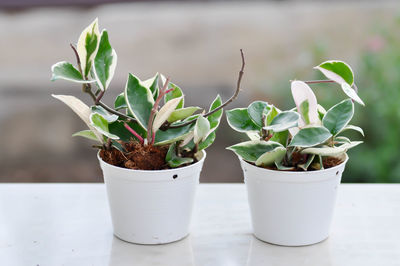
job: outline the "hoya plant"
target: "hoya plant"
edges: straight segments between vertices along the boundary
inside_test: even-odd
[[[142,167],[135,163],[134,155],[141,160],[146,159],[150,164],[157,160],[151,157],[159,155],[163,156],[161,164],[150,169],[177,167],[195,162],[200,152],[208,147],[214,142],[224,107],[234,100],[238,95],[244,67],[244,58],[241,50],[242,65],[236,90],[233,96],[223,103],[219,94],[206,110],[196,106],[185,106],[185,98],[181,88],[159,73],[148,79],[142,80],[130,73],[122,93],[116,97],[113,108],[105,104],[101,99],[109,88],[115,71],[117,62],[117,55],[110,43],[107,30],[99,31],[97,18],[81,33],[76,45],[70,44],[76,58],[76,64],[64,61],[56,63],[51,67],[52,73],[52,81],[61,79],[81,84],[83,92],[89,95],[93,103],[90,107],[76,97],[67,95],[51,95],[67,105],[84,121],[88,128],[78,132],[73,135],[87,138],[97,142],[94,146],[102,150],[103,159],[107,158],[116,165],[136,169]]]
[[[234,130],[247,134],[250,140],[228,147],[244,160],[257,166],[281,170],[319,170],[339,164],[345,159],[347,150],[358,145],[363,141],[352,141],[341,134],[348,130],[354,130],[364,136],[364,132],[360,127],[350,124],[354,111],[354,102],[364,105],[357,93],[357,88],[354,82],[354,75],[350,66],[344,62],[335,60],[324,62],[315,68],[325,76],[328,80],[302,81],[296,80],[291,82],[291,91],[296,107],[290,110],[282,111],[273,105],[263,101],[252,102],[247,108],[236,108],[226,112],[228,123]],[[315,95],[309,85],[318,83],[329,83],[338,84],[347,98],[333,106],[327,111],[318,103]]]

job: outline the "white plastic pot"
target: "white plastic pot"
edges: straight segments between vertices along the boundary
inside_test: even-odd
[[[244,173],[244,179],[246,184],[254,234],[259,239],[269,243],[286,246],[300,246],[314,244],[322,241],[329,236],[330,227],[335,205],[338,186],[348,158],[346,155],[346,160],[339,165],[324,170],[304,172],[282,171],[269,170],[255,166],[246,162],[240,158],[242,169]]]
[[[195,194],[206,153],[203,150],[203,156],[199,161],[191,165],[180,168],[164,170],[135,170],[118,167],[109,164],[103,161],[98,154],[98,158],[102,169],[106,186],[114,231],[114,234],[119,238],[126,241],[139,244],[161,244],[173,242],[181,239],[188,235]]]

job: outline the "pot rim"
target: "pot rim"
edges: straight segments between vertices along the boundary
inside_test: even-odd
[[[168,173],[173,172],[179,170],[184,170],[192,168],[201,163],[203,163],[206,157],[206,152],[205,150],[201,150],[202,154],[202,156],[200,160],[195,163],[191,164],[187,166],[176,168],[160,170],[140,170],[125,168],[117,166],[115,166],[104,161],[100,156],[100,151],[97,152],[97,157],[100,162],[106,165],[111,168],[116,170],[129,172],[144,173]]]
[[[303,175],[303,176],[307,175],[311,175],[319,173],[325,173],[323,172],[333,171],[340,168],[344,165],[346,164],[349,159],[349,158],[346,152],[345,155],[345,160],[341,163],[333,167],[328,168],[326,169],[310,171],[302,171],[276,170],[268,169],[261,167],[256,166],[246,161],[238,155],[240,161],[245,164],[252,168],[257,169],[261,171],[265,171],[267,173],[283,173],[286,175]]]

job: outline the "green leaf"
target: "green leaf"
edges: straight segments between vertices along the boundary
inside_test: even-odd
[[[84,29],[80,36],[78,40],[77,47],[77,51],[81,64],[82,71],[84,72],[85,77],[87,77],[90,71],[92,66],[92,62],[97,52],[99,40],[100,40],[100,33],[98,27],[98,19],[96,18],[88,27]]]
[[[126,152],[125,148],[118,142],[114,140],[111,140],[111,143],[112,147],[113,147],[118,150],[122,152]]]
[[[341,86],[342,90],[346,93],[345,94],[358,103],[364,106],[366,105],[364,103],[358,95],[357,92],[346,83],[342,83]]]
[[[162,108],[158,111],[155,117],[152,127],[152,131],[153,133],[157,131],[165,121],[167,121],[168,118],[176,108],[180,102],[183,97],[178,97],[180,98],[175,98],[165,103]]]
[[[309,102],[308,100],[304,100],[300,105],[299,107],[301,116],[302,116],[303,120],[304,121],[306,125],[310,124],[309,111]]]
[[[176,143],[173,143],[169,148],[169,149],[166,156],[166,160],[169,166],[173,168],[179,167],[180,166],[184,164],[188,164],[193,162],[193,159],[191,158],[180,157],[176,155]]]
[[[262,127],[263,125],[263,117],[268,105],[268,103],[263,101],[254,101],[248,106],[247,110],[248,114],[251,119],[258,127]]]
[[[221,118],[223,113],[223,109],[221,109],[208,116],[207,118],[210,124],[210,127],[211,131],[215,131],[218,127],[220,123]],[[217,108],[222,105],[222,101],[220,95],[217,95],[217,96],[212,103],[209,109],[209,112]]]
[[[289,131],[288,130],[284,130],[286,131],[277,132],[276,131],[270,139],[270,141],[274,141],[279,143],[283,145],[284,146],[286,146],[287,142],[287,139],[289,135]]]
[[[124,92],[123,92],[117,96],[114,103],[114,107],[116,110],[125,109],[123,108],[128,108],[128,107],[125,100]]]
[[[349,99],[347,99],[335,105],[327,111],[327,112],[324,117],[322,122],[324,127],[328,129],[331,133],[332,135],[336,135],[337,134],[345,127],[346,127],[349,122],[352,118],[354,113],[354,106],[353,102]]]
[[[265,129],[274,131],[275,132],[280,132],[285,131],[290,128],[295,127],[298,125],[298,121],[300,117],[298,113],[297,112],[289,111],[284,111],[275,116],[273,120],[271,122],[269,126],[265,127]]]
[[[92,113],[90,116],[91,125],[99,132],[109,138],[114,139],[118,139],[120,138],[116,135],[112,134],[109,132],[108,121],[101,115],[97,113]]]
[[[265,123],[267,126],[271,124],[273,119],[278,115],[280,111],[274,106],[272,105],[269,110],[266,116],[266,123]]]
[[[65,61],[63,61],[55,64],[51,67],[52,73],[51,81],[53,81],[61,79],[78,83],[91,83],[95,81],[93,80],[84,80],[81,73],[70,63]]]
[[[190,116],[197,111],[202,109],[199,107],[188,107],[179,109],[173,111],[167,120],[170,123],[172,123],[176,121],[182,120]]]
[[[119,137],[122,141],[127,142],[131,141],[132,139],[136,140],[136,137],[125,128],[124,123],[125,122],[120,121],[116,121],[108,125],[109,131],[112,134],[119,136]],[[138,123],[134,122],[127,122],[130,127],[138,133],[138,134],[144,138],[146,137],[146,132]]]
[[[235,108],[237,109],[233,109],[226,112],[227,120],[230,127],[239,132],[254,131],[259,131],[260,129],[251,119],[248,114],[247,108]]]
[[[332,135],[329,131],[329,130],[323,127],[309,127],[301,129],[300,130],[293,138],[291,142],[288,146],[306,147],[310,147],[321,144],[327,141]]]
[[[78,132],[77,132],[72,135],[72,137],[74,137],[78,136],[82,137],[102,143],[97,137],[93,131],[89,130],[83,130]]]
[[[156,100],[158,96],[159,90],[158,83],[159,75],[157,72],[153,77],[144,81],[142,81],[142,85],[150,90],[153,96],[154,100]]]
[[[199,116],[197,119],[194,130],[194,143],[200,143],[200,142],[205,140],[209,134],[210,132],[210,124],[207,118],[203,117],[204,116]]]
[[[344,127],[338,134],[339,134],[345,131],[349,130],[353,130],[359,132],[363,137],[365,136],[364,133],[363,129],[357,126],[352,125],[348,125]]]
[[[282,145],[278,143],[270,141],[256,140],[252,140],[254,141],[248,141],[244,142],[228,147],[227,149],[231,150],[237,154],[239,156],[245,160],[249,162],[255,163],[259,157],[265,153],[273,150],[278,147],[282,147]]]
[[[151,91],[147,88],[141,85],[140,81],[135,75],[129,74],[127,83],[125,89],[125,93],[124,91],[125,98],[128,108],[139,123],[147,131],[147,125],[154,102]]]
[[[256,160],[255,164],[258,166],[268,166],[272,165],[276,162],[281,162],[286,153],[286,148],[279,146],[277,148],[276,146],[273,150],[269,151],[268,151],[263,154]]]
[[[352,70],[350,66],[346,63],[342,61],[335,60],[332,60],[321,63],[319,66],[313,67],[316,69],[320,71],[329,79],[334,81],[339,84],[346,83],[351,86],[353,85],[354,81],[354,75]]]
[[[338,156],[344,153],[349,149],[354,147],[362,143],[362,141],[354,141],[356,142],[347,143],[340,145],[342,146],[334,147],[325,146],[323,147],[319,147],[307,148],[301,151],[301,153],[306,154],[314,154],[322,156]]]
[[[168,89],[172,89],[173,90],[166,94],[165,93],[164,100],[165,103],[175,98],[178,98],[184,96],[182,91],[178,86],[171,82],[169,82],[168,87]],[[178,106],[177,105],[177,109],[179,109],[184,107],[184,98],[182,98],[182,99]],[[162,87],[166,81],[165,77],[162,75],[161,74]]]
[[[107,30],[102,30],[101,36],[99,45],[98,50],[93,62],[93,71],[98,85],[101,90],[105,91],[108,87],[114,75],[115,70],[117,62],[117,56],[115,50],[111,46],[109,42]]]
[[[155,145],[164,145],[172,143],[183,139],[190,134],[190,131],[193,130],[194,125],[193,124],[178,128],[171,128],[169,129],[164,131],[160,130],[157,131],[155,137]]]
[[[113,114],[111,114],[101,106],[95,105],[96,106],[92,106],[91,109],[92,113],[97,113],[101,115],[102,115],[102,117],[106,119],[108,123],[112,123],[116,121],[119,117],[117,115]]]
[[[56,95],[52,94],[52,97],[56,98],[64,103],[74,111],[95,134],[97,138],[100,142],[103,142],[103,138],[102,135],[97,132],[94,127],[92,127],[90,119],[91,111],[89,107],[87,105],[77,98],[73,96],[65,95]]]
[[[198,147],[198,151],[205,149],[212,145],[212,144],[215,140],[216,139],[216,135],[215,131],[213,132],[211,132],[204,141],[200,142]]]
[[[325,115],[327,111],[326,112],[325,108],[318,104],[317,107],[318,114],[321,121],[323,120],[323,118]]]

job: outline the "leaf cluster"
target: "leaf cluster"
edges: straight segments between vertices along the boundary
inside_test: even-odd
[[[71,45],[75,53],[77,61],[76,65],[66,61],[58,62],[51,67],[52,73],[52,81],[61,79],[81,84],[83,91],[89,94],[94,101],[94,105],[88,106],[76,97],[67,95],[52,95],[67,105],[87,124],[88,129],[76,133],[72,136],[81,136],[98,142],[102,148],[109,149],[113,147],[125,153],[122,143],[132,141],[137,141],[144,145],[169,145],[169,149],[165,162],[171,167],[178,167],[183,164],[191,163],[198,152],[210,146],[214,141],[223,111],[221,97],[218,95],[209,107],[209,112],[218,109],[206,117],[201,113],[202,108],[195,106],[185,106],[184,94],[181,88],[159,73],[148,79],[142,80],[130,73],[123,92],[116,97],[113,108],[109,107],[100,101],[109,87],[117,65],[117,54],[110,44],[108,32],[105,30],[99,31],[98,21],[96,18],[80,35],[76,47]],[[188,154],[193,156],[183,157]]]
[[[289,170],[302,169],[306,171],[312,169],[316,170],[323,169],[323,157],[331,157],[344,158],[347,150],[359,145],[362,141],[352,141],[341,134],[348,130],[356,131],[364,136],[363,130],[359,127],[349,124],[354,114],[354,102],[364,105],[357,93],[352,69],[345,62],[334,60],[324,62],[315,68],[325,76],[328,80],[303,82],[296,80],[291,82],[291,92],[296,106],[292,110],[282,111],[273,105],[263,101],[255,101],[246,108],[236,108],[226,112],[228,123],[235,130],[246,134],[251,140],[227,147],[245,160],[258,166],[276,168],[280,170]],[[347,98],[336,104],[327,111],[317,103],[316,97],[308,83],[312,84],[324,82],[338,84]]]

